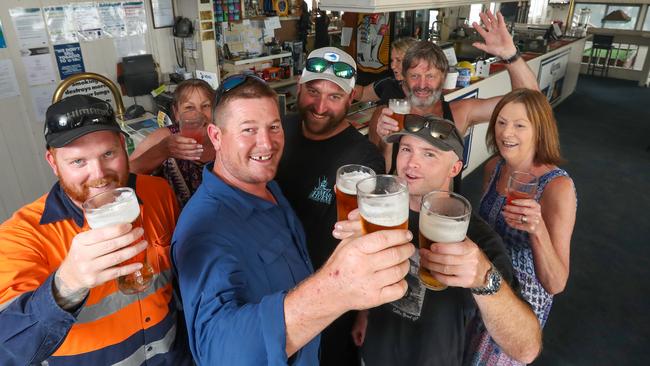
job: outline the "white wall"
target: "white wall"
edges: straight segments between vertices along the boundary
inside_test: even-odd
[[[47,192],[55,179],[44,159],[43,121],[37,119],[32,105],[32,96],[27,82],[25,70],[21,59],[13,24],[8,10],[17,7],[41,7],[88,1],[89,0],[1,0],[0,5],[0,17],[7,47],[0,49],[0,59],[8,59],[12,60],[21,96],[0,99],[0,221],[4,221],[18,208]],[[96,72],[104,75],[116,82],[116,65],[118,61],[112,39],[105,39],[91,42],[80,42],[86,71]],[[167,73],[172,72],[176,62],[173,53],[171,28],[153,29],[149,0],[144,0],[147,13],[148,29],[145,36],[147,49],[159,64],[162,72]],[[138,97],[138,103],[146,105],[150,97]],[[127,106],[133,103],[131,97],[123,99]],[[56,69],[56,61],[52,55],[52,63]],[[49,53],[53,55],[51,44]]]

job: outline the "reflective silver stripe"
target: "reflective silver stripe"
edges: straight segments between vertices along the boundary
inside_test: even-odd
[[[114,313],[136,301],[141,300],[154,293],[159,289],[168,285],[171,281],[172,274],[171,270],[167,270],[158,274],[154,275],[154,279],[152,285],[146,290],[136,296],[132,295],[125,295],[118,291],[102,299],[99,303],[89,306],[84,306],[79,314],[77,318],[76,324],[92,322]]]
[[[18,297],[22,295],[23,294],[16,296],[13,298],[9,300],[2,304],[0,304],[0,311],[2,311],[15,301]]]
[[[114,366],[131,366],[142,365],[147,360],[159,354],[163,354],[169,352],[176,336],[176,326],[174,320],[174,324],[162,339],[150,343],[142,346],[130,356],[119,362],[114,364]]]

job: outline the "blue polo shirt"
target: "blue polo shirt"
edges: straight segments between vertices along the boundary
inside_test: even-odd
[[[288,361],[286,354],[286,330],[284,316],[284,299],[288,290],[294,287],[313,272],[306,248],[305,237],[301,224],[275,182],[271,181],[267,186],[276,199],[277,205],[227,184],[212,172],[213,164],[208,164],[203,170],[203,181],[182,212],[172,240],[172,259],[179,281],[192,352],[198,364],[213,365],[277,365],[290,363],[296,365],[318,365],[319,336],[312,340]]]

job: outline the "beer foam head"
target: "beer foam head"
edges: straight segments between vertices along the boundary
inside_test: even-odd
[[[352,195],[356,195],[357,192],[356,185],[360,180],[373,176],[371,174],[366,172],[360,171],[353,171],[351,172],[342,173],[337,179],[336,184],[337,188],[344,193]]]
[[[408,220],[409,210],[408,192],[399,192],[401,193],[383,197],[374,197],[370,199],[363,199],[359,201],[359,205],[360,213],[366,221],[376,225],[390,227],[399,226]]]
[[[458,220],[442,216],[429,212],[421,212],[419,219],[419,231],[427,238],[435,242],[450,243],[464,241],[469,223],[469,219],[462,220]]]
[[[115,201],[102,206],[100,208],[88,210],[84,213],[89,226],[93,229],[101,228],[122,223],[131,223],[137,219],[140,214],[140,209],[137,198],[133,192],[122,192],[119,196],[115,198]]]

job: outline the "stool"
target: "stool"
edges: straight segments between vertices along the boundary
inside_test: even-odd
[[[608,72],[611,55],[613,46],[612,45],[614,36],[610,35],[594,35],[592,45],[589,62],[587,69],[587,74],[594,75],[595,71],[600,71],[600,76],[608,76]],[[598,61],[604,58],[604,62],[601,66]],[[600,56],[602,50],[605,54],[604,57]]]

